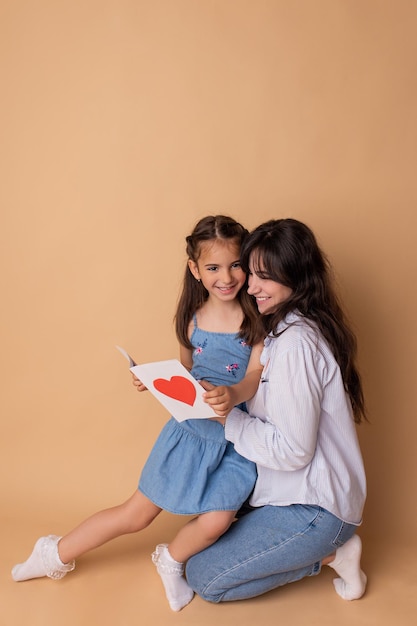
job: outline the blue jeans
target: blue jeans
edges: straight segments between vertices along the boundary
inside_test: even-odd
[[[321,507],[295,504],[288,506],[266,506],[254,509],[233,523],[231,527],[216,543],[192,557],[187,563],[186,570],[188,584],[205,600],[213,602],[230,601],[250,598],[264,593],[278,587],[319,573],[321,569],[321,560],[331,554],[353,536],[357,526],[345,523]]]

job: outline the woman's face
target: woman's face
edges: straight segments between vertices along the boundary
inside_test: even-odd
[[[260,314],[270,314],[277,308],[279,304],[287,300],[292,293],[292,289],[280,283],[268,278],[262,278],[256,272],[262,273],[262,263],[257,262],[256,271],[253,264],[253,260],[251,257],[249,262],[248,293],[255,297],[258,310]]]

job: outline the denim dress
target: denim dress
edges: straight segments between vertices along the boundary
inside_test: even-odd
[[[176,514],[191,515],[220,510],[237,510],[252,492],[256,478],[256,465],[236,452],[232,443],[225,440],[223,427],[219,422],[206,419],[190,419],[179,423],[172,416],[162,430],[143,469],[139,482],[139,490],[158,507]],[[231,385],[240,381],[245,375],[251,349],[236,333],[219,333],[206,331],[198,328],[195,316],[191,342],[194,348],[192,374],[198,380],[206,380],[215,385]]]

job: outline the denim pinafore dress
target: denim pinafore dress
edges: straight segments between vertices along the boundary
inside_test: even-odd
[[[190,419],[179,423],[172,417],[163,428],[145,464],[138,485],[139,490],[158,507],[176,514],[191,515],[220,510],[237,510],[252,492],[256,478],[256,465],[236,452],[232,443],[225,440],[223,427],[219,422],[206,419]],[[194,348],[192,375],[198,380],[206,380],[215,385],[231,385],[240,381],[245,375],[251,349],[237,334],[211,332],[199,329],[194,315],[194,329],[190,340]]]

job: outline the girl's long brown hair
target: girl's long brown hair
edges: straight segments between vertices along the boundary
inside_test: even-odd
[[[218,240],[234,242],[240,249],[249,231],[231,217],[220,215],[204,217],[198,222],[190,235],[186,237],[186,253],[188,258],[197,263],[201,252],[201,243]],[[175,330],[179,342],[189,349],[193,348],[188,337],[189,324],[193,316],[208,298],[208,293],[202,283],[197,281],[192,274],[187,264],[185,271],[182,291],[179,298],[175,318]],[[254,341],[257,313],[253,300],[247,293],[247,282],[241,289],[237,297],[241,305],[244,316],[239,332],[239,336],[252,346]]]

